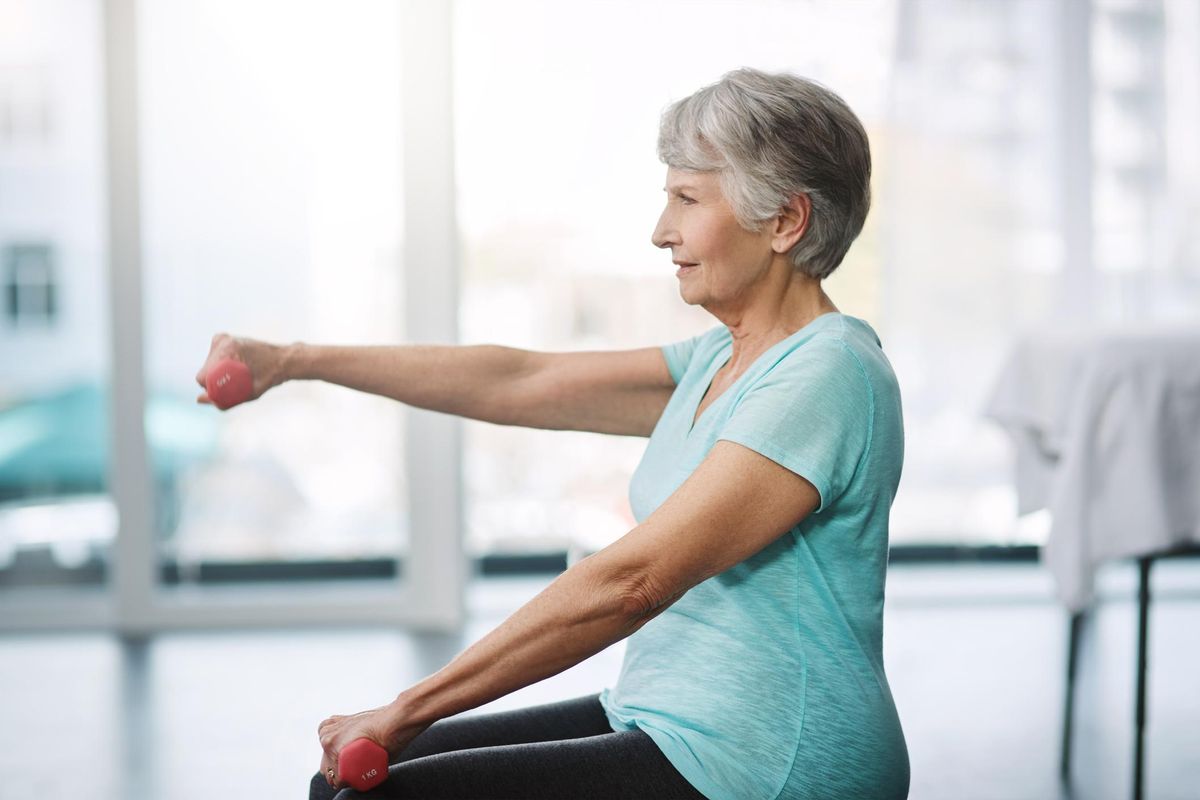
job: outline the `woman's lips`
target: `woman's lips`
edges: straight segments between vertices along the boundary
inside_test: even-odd
[[[676,273],[676,277],[681,277],[688,274],[696,269],[699,266],[695,264],[688,265],[681,265],[678,269]]]

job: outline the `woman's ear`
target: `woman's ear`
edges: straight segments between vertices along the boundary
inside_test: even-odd
[[[775,252],[782,254],[789,252],[803,236],[807,230],[811,216],[811,201],[807,194],[794,194],[786,205],[782,207],[776,219],[772,247]]]

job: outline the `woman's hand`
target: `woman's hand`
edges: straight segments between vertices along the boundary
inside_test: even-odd
[[[335,790],[349,785],[338,772],[338,755],[344,747],[359,738],[366,738],[380,745],[387,751],[389,764],[394,762],[413,739],[429,727],[430,723],[415,723],[406,718],[401,706],[395,703],[348,716],[333,715],[318,725],[318,733],[323,752],[320,767],[321,773]]]
[[[231,358],[245,364],[249,368],[252,379],[252,390],[246,401],[257,399],[269,389],[287,380],[284,371],[284,347],[246,338],[237,338],[225,333],[218,333],[213,337],[209,354],[196,376],[196,380],[204,390],[197,396],[197,403],[214,405],[205,388],[209,370],[218,362],[226,358]]]

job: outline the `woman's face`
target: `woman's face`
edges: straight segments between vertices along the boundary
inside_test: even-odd
[[[772,259],[772,230],[766,225],[762,233],[749,233],[739,226],[729,205],[722,193],[717,172],[695,172],[668,168],[665,190],[667,194],[666,206],[652,235],[652,243],[659,248],[670,248],[676,265],[681,297],[690,305],[701,305],[711,311],[723,309],[734,310],[750,297],[750,290],[769,269]]]

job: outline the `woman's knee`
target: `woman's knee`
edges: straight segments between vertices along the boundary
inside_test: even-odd
[[[330,787],[324,776],[320,773],[315,773],[310,782],[310,789],[309,800],[351,800],[362,796],[351,789],[336,790]]]
[[[317,772],[313,776],[310,782],[310,789],[309,800],[331,800],[335,797],[336,791],[328,785],[326,778],[321,773]]]

